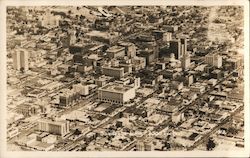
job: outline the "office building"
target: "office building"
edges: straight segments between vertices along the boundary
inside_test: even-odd
[[[190,59],[190,55],[188,51],[186,51],[181,59],[181,65],[183,70],[186,70],[190,67],[191,63]]]
[[[67,121],[55,121],[44,119],[38,121],[38,130],[41,131],[48,132],[48,133],[57,135],[64,136],[69,133],[69,122]]]
[[[67,89],[62,90],[59,98],[59,105],[62,106],[67,106],[73,104],[74,102],[75,101],[80,98],[80,93],[88,95],[86,94],[88,94],[87,91],[86,92],[84,88],[83,92],[85,93],[82,93],[80,89],[80,91],[74,91],[80,87],[78,87],[76,88],[75,86],[74,89],[71,90]]]
[[[180,38],[182,39],[174,40],[170,41],[170,45],[168,53],[172,53],[176,56],[174,57],[179,60],[180,59],[181,59],[186,52],[187,50],[187,39],[183,38]]]
[[[118,43],[118,45],[124,47],[125,49],[125,55],[129,57],[133,57],[136,56],[136,48],[135,44],[128,42],[122,42]]]
[[[70,45],[74,45],[75,44],[77,39],[76,36],[76,31],[72,31],[74,30],[70,31],[69,35],[70,33],[70,38],[69,36],[70,40],[70,42],[69,40],[70,44]]]
[[[83,85],[79,83],[80,84],[77,84],[73,85],[73,89],[77,94],[78,92],[81,96],[85,96],[89,94],[89,89],[88,85]]]
[[[110,48],[106,50],[107,56],[107,57],[112,58],[124,57],[125,55],[125,48],[121,46],[112,46],[114,47],[110,47]]]
[[[144,140],[139,140],[136,145],[137,152],[138,151],[151,151],[152,149],[152,142],[147,140],[146,141]]]
[[[110,83],[98,89],[98,99],[99,99],[104,102],[106,102],[118,104],[123,104],[127,102],[135,97],[135,88],[132,86],[125,85],[116,83]]]
[[[151,63],[155,61],[156,57],[157,56],[155,51],[152,49],[147,49],[143,50],[140,50],[138,56],[140,57],[144,57],[146,60],[146,65],[150,65]]]
[[[166,42],[170,42],[172,39],[172,33],[170,32],[167,32],[163,33],[163,41]]]
[[[227,60],[227,61],[232,69],[237,69],[243,66],[243,58],[240,56],[233,56],[232,58],[228,59]]]
[[[26,51],[21,50],[19,51],[15,51],[13,54],[13,66],[15,70],[22,71],[27,71],[29,68],[29,53]]]
[[[134,57],[131,61],[132,65],[132,69],[133,71],[137,71],[146,67],[146,58],[142,57],[136,57],[138,56]]]
[[[140,77],[136,77],[138,78],[134,78],[134,88],[137,88],[135,89],[140,88],[141,82],[141,81]]]
[[[103,72],[104,75],[113,77],[118,78],[122,78],[124,75],[124,68],[122,67],[104,67],[102,68]]]
[[[223,67],[222,66],[222,58],[219,54],[215,53],[210,53],[206,55],[205,58],[205,63],[206,63],[217,68]]]

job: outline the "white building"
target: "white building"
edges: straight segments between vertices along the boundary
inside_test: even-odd
[[[73,89],[74,91],[79,93],[80,95],[85,96],[89,94],[89,89],[88,85],[83,85],[79,83],[80,84],[77,84],[73,85]]]
[[[42,119],[38,121],[38,130],[41,131],[47,132],[53,134],[64,136],[69,133],[69,122],[65,121],[55,121]]]
[[[98,89],[98,98],[102,101],[106,102],[119,104],[123,104],[127,102],[135,97],[135,88],[132,86],[125,85],[116,83],[110,83]]]
[[[183,70],[185,70],[189,68],[191,64],[190,55],[188,51],[187,50],[181,59],[181,65]]]
[[[29,63],[28,58],[29,60],[29,53],[27,51],[21,50],[17,50],[19,51],[15,51],[12,55],[13,55],[13,65],[14,69],[18,70],[19,71],[23,69],[25,71],[27,71],[29,68]]]
[[[215,54],[211,53],[209,55],[208,53],[205,57],[205,63],[210,64],[208,65],[214,66],[218,68],[222,67],[222,56],[218,55],[220,54]]]

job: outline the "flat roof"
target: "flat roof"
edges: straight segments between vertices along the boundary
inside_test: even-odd
[[[130,46],[134,45],[134,43],[122,41],[118,43],[120,46]]]
[[[100,90],[109,91],[117,93],[123,93],[131,89],[132,87],[133,89],[133,87],[126,85],[124,85],[116,83],[112,83],[105,85],[106,86],[100,88]]]
[[[37,122],[51,123],[57,125],[62,125],[66,123],[66,121],[61,121],[63,120],[59,121],[54,121],[46,119],[42,119]]]
[[[117,70],[121,70],[125,68],[122,67],[113,67],[115,66],[112,67],[104,66],[103,69],[108,69]]]
[[[90,51],[94,51],[104,46],[104,44],[100,44],[100,45],[95,46],[89,49]]]
[[[107,52],[115,53],[119,51],[126,49],[125,48],[121,46],[119,46],[115,45],[117,46],[113,46],[109,48],[108,48]]]

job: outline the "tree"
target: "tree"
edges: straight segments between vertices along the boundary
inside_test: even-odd
[[[213,149],[216,145],[213,139],[211,138],[210,137],[206,145],[207,150],[209,151],[213,150]]]

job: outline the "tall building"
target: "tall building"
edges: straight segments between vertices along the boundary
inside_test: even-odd
[[[182,56],[186,53],[187,49],[187,39],[183,38],[180,38],[182,39],[174,40],[170,41],[169,53],[173,53],[174,54],[176,59],[178,59],[178,60],[182,58]]]
[[[136,143],[136,147],[137,151],[151,151],[152,149],[152,142],[148,140],[138,140],[137,145]]]
[[[172,33],[170,32],[165,32],[163,35],[163,40],[164,42],[168,42],[172,40]]]
[[[69,33],[70,35],[70,45],[74,45],[75,44],[77,39],[76,38],[76,31],[73,30],[68,32],[71,32]]]
[[[181,59],[181,65],[183,70],[187,70],[190,66],[191,62],[190,61],[190,55],[188,51],[187,50]]]
[[[210,53],[206,55],[205,58],[205,63],[206,63],[217,68],[223,67],[222,66],[222,58],[219,54],[215,53]]]
[[[136,48],[135,44],[128,42],[120,42],[119,44],[118,42],[119,46],[121,46],[125,47],[125,55],[129,57],[133,57],[136,56]]]
[[[180,40],[179,38],[181,45],[180,43],[181,51],[180,53],[182,57],[185,53],[186,55],[187,49],[187,39],[185,38],[181,38]]]
[[[134,78],[134,87],[137,88],[135,89],[140,88],[141,82],[140,77],[136,78]]]
[[[13,65],[14,69],[18,70],[19,71],[27,71],[29,68],[29,63],[28,58],[29,60],[29,55],[27,51],[20,50],[22,51],[15,51],[13,54]]]
[[[41,131],[47,132],[52,134],[61,135],[59,136],[64,136],[69,133],[69,122],[67,121],[55,121],[44,119],[38,121],[38,130]]]

